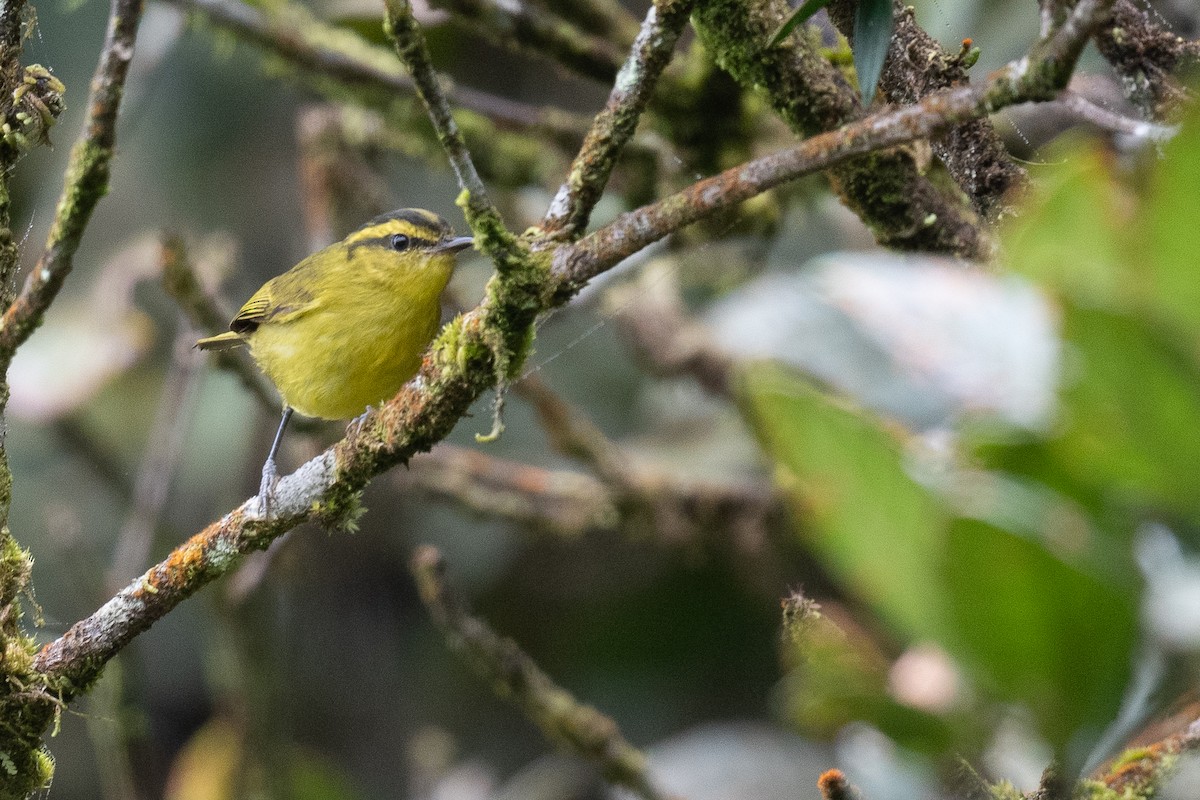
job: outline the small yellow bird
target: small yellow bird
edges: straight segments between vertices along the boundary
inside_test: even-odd
[[[390,398],[418,371],[423,353],[436,332],[440,318],[440,297],[455,267],[456,254],[474,243],[471,237],[457,237],[449,224],[434,213],[419,209],[400,209],[373,219],[342,240],[308,257],[284,273],[268,281],[244,304],[231,323],[229,332],[197,341],[199,349],[219,351],[247,345],[254,360],[278,389],[284,404],[281,422],[263,469],[259,501],[267,508],[277,480],[276,457],[284,430],[294,412],[325,419],[346,419],[360,415],[369,406]]]

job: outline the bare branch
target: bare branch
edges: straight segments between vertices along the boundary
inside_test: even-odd
[[[543,222],[543,230],[549,238],[576,239],[586,228],[591,212],[598,201],[622,151],[632,137],[662,71],[667,64],[696,0],[659,0],[650,6],[640,32],[616,80],[604,110],[597,115],[570,170],[568,181],[562,185]]]
[[[1161,142],[1172,138],[1179,130],[1178,126],[1165,125],[1125,116],[1097,104],[1084,96],[1072,91],[1065,91],[1056,102],[1064,107],[1078,118],[1099,128],[1134,138]]]
[[[471,615],[446,582],[444,561],[439,551],[430,546],[421,546],[413,555],[411,566],[421,598],[434,621],[444,634],[451,648],[464,656],[501,698],[511,701],[553,742],[595,764],[607,779],[632,791],[645,800],[664,800],[664,796],[650,783],[645,756],[626,740],[613,720],[592,707],[581,703],[544,673],[531,658],[510,639],[500,637],[481,620]]]
[[[334,79],[351,88],[363,88],[386,93],[389,98],[398,93],[411,95],[416,93],[416,86],[391,51],[368,45],[356,37],[348,37],[345,32],[310,17],[295,7],[269,17],[252,6],[230,0],[164,0],[180,9],[200,13],[215,26],[268,51],[289,63],[324,79]],[[467,87],[451,85],[443,76],[443,90],[457,106],[476,112],[506,126],[545,134],[557,139],[578,140],[587,129],[588,119],[559,110],[537,107]]]
[[[583,29],[604,37],[622,47],[628,46],[636,37],[639,27],[636,19],[618,0],[557,0],[555,7],[564,18],[575,22]]]
[[[95,206],[108,189],[109,169],[114,150],[117,116],[145,0],[112,0],[105,44],[92,82],[89,110],[84,133],[73,148],[67,169],[65,183],[45,249],[19,296],[5,312],[0,323],[0,371],[6,370],[16,350],[41,323],[45,312],[61,288],[73,265],[73,258]]]
[[[524,527],[566,538],[575,538],[590,532],[616,530],[621,520],[610,490],[595,478],[580,472],[552,471],[536,466],[494,457],[480,451],[443,443],[431,452],[414,457],[410,470],[393,472],[395,482],[408,491],[414,489],[455,504],[471,512],[516,523]]]
[[[633,482],[628,457],[584,414],[567,402],[536,376],[528,376],[517,385],[516,391],[532,405],[553,446],[561,453],[591,467],[602,480],[610,486],[622,491],[627,490]]]
[[[610,290],[611,304],[618,329],[648,374],[660,377],[689,376],[709,394],[728,399],[732,393],[734,358],[716,344],[706,329],[687,315],[676,281],[667,279],[662,270],[667,266],[654,263],[642,271],[641,279]]]
[[[147,451],[142,459],[133,489],[132,505],[118,535],[107,583],[115,592],[123,577],[144,568],[153,544],[155,532],[159,529],[171,482],[176,473],[199,387],[199,354],[193,348],[195,337],[190,326],[182,326],[174,343],[172,359],[149,434]]]
[[[435,5],[446,8],[480,35],[500,45],[548,59],[584,77],[607,83],[613,80],[620,66],[620,53],[609,41],[586,34],[556,15],[542,8],[532,8],[520,0],[438,0]]]

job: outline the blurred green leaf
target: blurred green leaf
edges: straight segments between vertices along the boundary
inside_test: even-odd
[[[1131,667],[1131,657],[1137,634],[1137,593],[1123,591],[1059,560],[1037,542],[978,520],[958,519],[951,525],[946,547],[945,578],[950,599],[956,652],[974,667],[976,676],[1005,698],[1023,700],[1033,714],[1044,737],[1076,768],[1118,711]]]
[[[867,414],[840,405],[803,380],[775,366],[764,364],[747,369],[742,387],[745,406],[766,451],[787,471],[781,484],[811,545],[849,588],[868,601],[882,617],[909,635],[935,637],[942,632],[942,607],[938,569],[945,518],[937,502],[905,472],[900,444]]]
[[[1135,197],[1111,175],[1111,159],[1097,148],[1076,148],[1059,165],[1039,176],[1039,187],[1024,213],[1012,217],[1004,236],[1007,263],[1013,271],[1027,276],[1044,286],[1091,304],[1114,304],[1135,289],[1140,279],[1130,268],[1127,250],[1135,207]]]
[[[352,800],[358,796],[352,789],[344,775],[320,757],[297,749],[293,756],[290,768],[289,780],[291,792],[289,796],[292,800]]]
[[[807,732],[831,739],[850,721],[867,721],[901,745],[917,751],[938,753],[953,749],[962,752],[971,737],[962,729],[970,720],[944,718],[896,701],[888,691],[888,662],[882,655],[872,651],[871,643],[851,636],[825,617],[817,617],[792,644],[797,663],[788,673],[781,687],[785,711],[789,718]]]
[[[1200,493],[1196,493],[1196,477],[1200,472],[1200,383],[1195,362],[1142,320],[1123,314],[1068,305],[1064,314],[1064,336],[1076,361],[1074,375],[1067,375],[1062,394],[1061,433],[1049,442],[1064,470],[1082,484],[1092,485],[1131,507],[1153,506],[1168,509],[1200,524]]]
[[[1196,191],[1200,183],[1200,107],[1193,107],[1180,132],[1166,147],[1162,159],[1157,165],[1149,196],[1137,225],[1138,230],[1149,235],[1149,246],[1144,258],[1134,262],[1147,273],[1140,276],[1150,288],[1156,305],[1175,321],[1187,326],[1194,337],[1200,336],[1200,281],[1196,278],[1200,265],[1200,205],[1196,201]]]
[[[884,65],[894,25],[892,0],[859,0],[856,12],[852,52],[864,106],[869,106],[874,98],[876,87]]]
[[[818,11],[828,4],[829,0],[805,0],[779,27],[770,42],[770,46],[774,47],[781,43],[795,28],[809,19]]]

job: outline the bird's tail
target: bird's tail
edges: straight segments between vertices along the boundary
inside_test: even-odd
[[[244,345],[246,341],[236,332],[231,331],[214,336],[200,339],[196,342],[195,347],[201,350],[218,352],[232,349]]]

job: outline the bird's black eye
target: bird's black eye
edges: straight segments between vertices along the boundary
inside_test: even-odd
[[[396,233],[391,238],[391,246],[394,251],[401,252],[407,250],[410,245],[410,239],[406,234]]]

